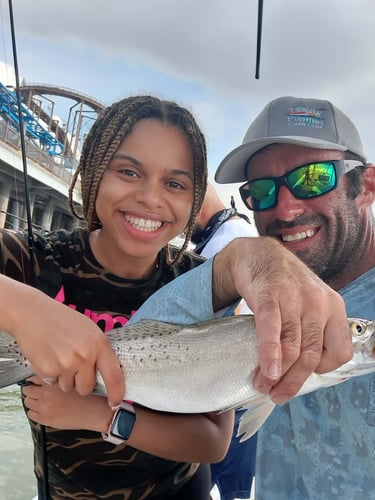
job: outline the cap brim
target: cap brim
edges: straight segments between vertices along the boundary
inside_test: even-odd
[[[215,174],[215,181],[218,183],[231,183],[244,182],[247,180],[245,170],[248,160],[257,152],[263,148],[272,144],[278,143],[299,145],[319,149],[330,149],[338,151],[345,151],[348,149],[338,144],[309,137],[297,136],[283,136],[281,137],[269,137],[256,140],[243,144],[230,152],[221,162]]]

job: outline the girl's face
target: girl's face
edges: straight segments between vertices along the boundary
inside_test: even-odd
[[[194,185],[193,154],[188,140],[182,131],[177,127],[162,123],[155,119],[143,119],[137,122],[116,151],[104,174],[99,187],[96,203],[96,212],[103,228],[93,234],[90,242],[95,255],[101,264],[115,274],[130,277],[143,277],[154,269],[156,255],[170,240],[183,231],[189,219],[193,204]]]

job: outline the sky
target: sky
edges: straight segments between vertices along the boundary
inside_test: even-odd
[[[29,83],[46,83],[70,88],[91,96],[107,105],[127,95],[146,93],[177,101],[193,112],[206,136],[211,181],[221,159],[241,142],[250,123],[270,100],[285,95],[329,99],[352,119],[360,132],[369,161],[375,161],[375,149],[373,117],[375,110],[375,44],[374,40],[375,0],[264,0],[260,78],[255,80],[258,0],[12,0],[20,78]],[[13,64],[9,17],[9,0],[0,0],[0,62],[0,81],[10,77],[9,67]],[[215,185],[225,203],[229,203],[230,195],[234,194],[239,208],[238,184]]]

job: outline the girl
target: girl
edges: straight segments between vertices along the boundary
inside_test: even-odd
[[[88,317],[103,331],[123,325],[150,295],[177,276],[200,264],[203,260],[185,251],[204,197],[207,179],[205,139],[190,112],[174,103],[147,96],[137,96],[122,100],[109,107],[100,115],[88,134],[69,194],[70,207],[74,214],[85,221],[85,227],[68,232],[58,231],[45,235],[35,234],[34,286],[51,297]],[[70,388],[80,388],[80,394],[89,394],[94,375],[85,373],[85,354],[75,376],[60,377],[57,381],[32,377],[32,384],[23,388],[24,402],[30,423],[35,449],[35,473],[38,478],[38,498],[175,499],[208,499],[210,487],[209,469],[206,463],[222,460],[229,444],[233,422],[233,413],[196,415],[174,415],[157,413],[134,405],[135,419],[128,440],[116,445],[103,439],[114,414],[106,399],[92,395],[82,396]],[[13,279],[2,281],[2,290],[9,290],[2,307],[8,311],[0,326],[13,334],[32,362],[47,365],[39,372],[54,375],[48,360],[48,349],[55,349],[53,335],[67,331],[57,314],[51,341],[43,354],[32,348],[34,337],[14,319],[18,313],[40,315],[42,323],[54,324],[55,301],[46,302],[29,290],[19,289],[17,304],[11,299],[16,295],[14,280],[32,282],[25,272],[29,255],[26,235],[2,230],[0,234],[0,272]],[[124,393],[123,381],[119,381],[119,368],[106,346],[98,367],[118,387],[109,393],[114,400]],[[72,199],[73,189],[80,175],[84,216],[77,215]],[[72,310],[72,321],[77,325],[74,333],[82,336],[83,353],[90,338],[84,333],[88,323],[79,323]],[[168,241],[184,231],[187,237],[180,250],[169,245]],[[48,496],[43,481],[43,461],[46,457],[48,466]],[[43,457],[41,424],[46,425],[46,453]]]

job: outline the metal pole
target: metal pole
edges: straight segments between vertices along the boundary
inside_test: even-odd
[[[260,59],[261,49],[262,31],[263,9],[263,0],[258,0],[258,15],[257,36],[257,41],[256,62],[256,67],[255,78],[259,80],[259,73]]]

